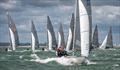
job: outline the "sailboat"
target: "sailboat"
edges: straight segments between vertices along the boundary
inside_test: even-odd
[[[17,30],[14,22],[8,12],[7,14],[8,22],[9,30],[10,40],[10,44],[12,48],[13,52],[15,50],[19,43],[19,39]]]
[[[69,51],[73,49],[73,41],[74,29],[74,13],[72,13],[72,16],[69,29],[69,33],[67,43],[66,47],[66,51]]]
[[[33,54],[35,51],[35,47],[39,47],[39,43],[37,34],[35,26],[32,20],[31,22],[31,46]]]
[[[90,0],[78,0],[79,10],[79,15],[80,19],[79,17],[80,23],[80,34],[81,48],[81,56],[78,57],[70,56],[63,58],[65,59],[69,62],[77,64],[77,63],[81,64],[79,63],[89,63],[89,60],[86,58],[89,56],[89,52],[91,45],[91,39],[92,29],[91,28],[92,24],[91,21],[92,23],[91,13],[91,9]]]
[[[113,46],[112,33],[112,29],[111,31],[112,28],[110,26],[109,32],[106,36],[103,42],[99,48],[101,49],[112,48]]]
[[[98,29],[96,24],[94,31],[92,39],[92,49],[97,48],[99,47],[98,36]]]
[[[58,33],[58,49],[61,45],[62,46],[65,48],[65,43],[64,36],[63,27],[61,23],[60,24],[60,25]]]
[[[47,16],[47,31],[48,43],[48,48],[51,52],[51,50],[55,50],[55,49],[57,46],[56,37],[55,39],[55,34],[51,21],[49,16]]]

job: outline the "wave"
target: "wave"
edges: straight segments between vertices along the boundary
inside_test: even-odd
[[[21,53],[29,51],[32,51],[30,50],[24,50],[20,51],[14,51],[16,52],[20,52]]]
[[[40,63],[48,63],[54,61],[62,65],[72,65],[85,63],[90,64],[97,64],[94,62],[92,62],[88,60],[84,57],[80,57],[70,56],[65,57],[63,56],[64,57],[59,57],[49,58],[43,59],[39,58],[36,54],[31,54],[31,56],[33,59],[29,61],[34,61]]]

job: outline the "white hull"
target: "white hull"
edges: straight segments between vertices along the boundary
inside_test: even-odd
[[[85,64],[86,62],[87,66],[89,64],[97,64],[95,62],[91,62],[87,59],[85,57],[81,57],[69,56],[66,57],[62,56],[64,57],[51,58],[44,59],[40,59],[38,56],[34,55],[33,57],[37,58],[34,60],[30,60],[33,61],[45,64],[50,62],[54,61],[62,65],[74,65],[78,64],[76,65],[81,64]]]

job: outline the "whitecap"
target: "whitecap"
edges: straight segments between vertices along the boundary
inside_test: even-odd
[[[87,61],[85,57],[81,57],[69,56],[66,57],[62,56],[64,57],[59,57],[49,58],[43,59],[39,58],[36,54],[31,54],[31,57],[34,58],[29,61],[34,61],[40,63],[48,63],[54,61],[58,63],[58,64],[65,65],[72,65],[85,63],[90,64],[97,64],[94,62],[90,62],[88,59]]]

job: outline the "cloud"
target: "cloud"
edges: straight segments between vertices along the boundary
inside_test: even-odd
[[[120,6],[120,0],[91,0],[92,6]]]
[[[61,5],[60,4],[59,9],[66,12],[68,11],[71,11],[73,8],[73,6],[72,6]]]
[[[109,30],[109,27],[112,26],[113,39],[114,43],[115,44],[119,44],[120,42],[119,43],[120,30],[119,32],[120,28],[120,19],[119,21],[120,16],[120,12],[119,8],[120,10],[119,6],[113,6],[107,5],[104,5],[100,6],[93,6],[92,9],[92,14],[93,22],[92,20],[93,24],[93,27],[95,27],[96,23],[98,25],[99,35],[100,42],[101,44],[107,34]]]
[[[5,8],[3,9],[8,10],[14,8],[17,2],[16,0],[1,0],[0,3],[1,8]]]
[[[104,21],[105,22],[109,24],[113,24],[113,20],[114,21],[119,21],[120,15],[120,11],[118,6],[96,6],[92,8],[92,9],[93,23],[95,19],[96,21],[94,22],[99,23],[100,23]],[[104,19],[103,20],[103,18],[104,18]],[[101,20],[102,20],[102,21],[101,22]],[[118,23],[119,23],[120,22],[118,22]]]
[[[29,6],[32,5],[30,6],[41,7],[47,7],[54,6],[58,5],[59,1],[60,0],[24,0],[20,2],[23,4],[21,5],[25,6]]]

